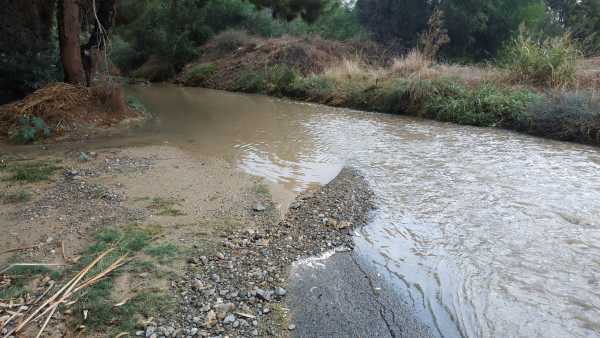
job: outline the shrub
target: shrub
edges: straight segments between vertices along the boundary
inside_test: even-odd
[[[183,84],[187,86],[199,86],[213,73],[219,68],[216,62],[209,62],[207,63],[203,63],[192,68],[188,70],[183,80]]]
[[[228,89],[234,91],[240,91],[250,93],[257,93],[262,91],[264,87],[265,81],[264,75],[253,72],[248,72],[243,74],[237,78],[230,84],[229,83]]]
[[[254,41],[253,38],[248,35],[245,30],[233,29],[228,29],[216,35],[211,42],[211,53],[215,53],[217,55],[223,55],[244,45],[252,43]]]
[[[501,55],[500,62],[510,71],[513,81],[526,84],[537,85],[544,85],[552,87],[574,84],[577,68],[577,61],[582,55],[572,38],[571,33],[567,31],[564,35],[551,38],[543,38],[532,34],[528,32],[521,26],[518,34],[512,42]]]
[[[519,116],[516,122],[515,129],[531,134],[559,140],[577,142],[595,145],[600,145],[600,102],[593,91],[574,91],[557,92],[549,93],[533,103],[527,111]]]
[[[290,92],[295,81],[297,81],[298,77],[297,73],[287,65],[283,64],[281,65],[275,65],[268,68],[269,79],[270,85],[269,91],[273,93],[277,93],[284,94]]]

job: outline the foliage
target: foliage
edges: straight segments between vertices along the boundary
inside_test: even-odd
[[[14,92],[17,97],[22,97],[53,82],[62,81],[63,76],[61,63],[57,48],[51,48],[35,53],[6,53],[0,55],[0,89],[8,90]]]
[[[545,38],[531,34],[521,27],[518,34],[509,45],[501,57],[501,62],[511,73],[514,80],[518,82],[534,85],[543,85],[552,87],[570,84],[574,84],[577,68],[577,61],[582,56],[576,45],[572,40],[570,32],[566,32],[564,35],[552,38]]]
[[[271,93],[276,94],[285,94],[290,92],[294,83],[298,78],[297,73],[291,68],[285,64],[271,66],[267,69],[268,73],[268,88]]]
[[[44,180],[49,180],[51,175],[61,167],[54,166],[42,161],[26,161],[24,162],[14,162],[0,165],[0,172],[10,172],[13,174],[5,180],[14,181],[38,182]]]
[[[218,70],[218,66],[216,62],[210,62],[206,63],[200,64],[194,67],[187,71],[185,76],[183,79],[183,84],[187,86],[197,86],[201,85],[203,81],[207,79],[212,73]]]
[[[236,78],[233,82],[229,84],[227,89],[233,91],[238,91],[250,93],[257,93],[262,91],[264,87],[265,83],[265,78],[263,74],[259,74],[254,72],[248,72],[243,74]]]
[[[600,32],[600,1],[596,0],[547,0],[548,4],[553,11],[551,17],[557,19],[559,27],[565,27],[572,32],[574,38],[586,42],[583,46],[587,52],[596,53],[600,51],[600,35],[597,33]]]
[[[32,115],[30,119],[26,114],[20,116],[18,122],[21,127],[10,131],[10,135],[13,140],[22,141],[28,143],[35,141],[37,137],[40,133],[45,137],[51,136],[51,132],[45,123],[42,119],[36,116]]]
[[[131,107],[139,111],[146,113],[148,113],[148,109],[140,102],[134,97],[129,95],[124,95],[123,98],[124,102],[130,106]]]
[[[557,91],[551,92],[533,103],[525,114],[521,114],[516,122],[515,129],[534,135],[538,135],[554,139],[596,145],[600,145],[600,101],[595,93],[591,91],[571,90],[567,91]]]

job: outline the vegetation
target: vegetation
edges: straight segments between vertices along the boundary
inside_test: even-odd
[[[197,86],[201,85],[203,81],[209,77],[212,73],[218,69],[218,65],[214,62],[200,64],[194,67],[187,71],[183,80],[183,84],[187,86]]]
[[[20,191],[16,192],[4,192],[0,194],[0,204],[15,204],[28,202],[31,198],[31,194],[27,192],[23,191]]]
[[[153,209],[157,209],[159,215],[167,215],[176,216],[185,215],[182,211],[173,207],[175,205],[179,205],[180,201],[184,200],[179,200],[168,198],[158,197],[153,199],[151,204],[147,207]]]
[[[50,137],[51,132],[45,123],[42,119],[34,115],[32,115],[30,119],[26,114],[19,116],[18,122],[21,128],[11,130],[10,133],[11,139],[18,141],[21,141],[26,143],[30,143],[36,140],[40,134],[46,137]]]
[[[17,161],[0,165],[0,172],[8,172],[13,173],[4,180],[17,181],[37,182],[50,179],[50,176],[57,170],[61,168],[42,161]]]

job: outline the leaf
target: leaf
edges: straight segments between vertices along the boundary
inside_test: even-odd
[[[42,129],[47,126],[46,125],[44,121],[40,118],[36,116],[32,116],[32,120],[31,120],[33,127],[40,129]]]
[[[18,123],[24,126],[28,124],[29,124],[29,118],[25,115],[21,115],[19,118]]]
[[[34,140],[36,132],[36,129],[30,126],[26,125],[22,127],[21,127],[19,131],[21,136],[24,140],[28,142]]]

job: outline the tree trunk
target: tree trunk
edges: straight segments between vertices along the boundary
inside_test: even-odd
[[[65,78],[65,82],[73,85],[86,86],[86,74],[81,60],[79,34],[79,22],[78,18],[79,10],[76,0],[58,0],[57,18],[58,32],[60,53],[64,71]]]
[[[81,46],[81,57],[83,66],[85,73],[86,85],[90,86],[94,76],[101,62],[103,61],[106,47],[111,36],[115,21],[117,0],[99,0],[97,9],[94,8],[97,20],[94,25],[91,34],[90,39],[87,44]],[[95,7],[95,1],[93,3]]]

